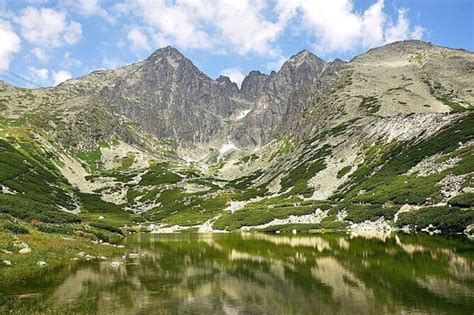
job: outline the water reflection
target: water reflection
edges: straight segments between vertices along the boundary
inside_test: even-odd
[[[137,235],[127,239],[126,243],[133,251],[139,254],[137,258],[120,258],[124,262],[114,269],[109,261],[89,262],[67,267],[62,271],[47,275],[43,279],[13,288],[0,288],[0,311],[7,309],[19,313],[150,314],[347,314],[421,313],[471,314],[474,309],[474,244],[465,240],[421,235],[401,235],[378,237],[346,235],[288,236],[248,233],[244,234],[192,235]],[[37,295],[19,298],[23,293],[42,293]]]

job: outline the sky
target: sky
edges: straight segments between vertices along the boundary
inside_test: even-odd
[[[474,0],[57,0],[0,0],[0,79],[23,87],[54,86],[72,77],[82,76],[99,69],[112,69],[144,59],[157,49],[169,45],[178,49],[212,79],[225,74],[239,85],[247,73],[255,69],[265,73],[278,71],[284,61],[299,51],[306,49],[328,61],[338,58],[348,60],[370,49],[390,42],[407,39],[420,39],[437,45],[474,51]]]

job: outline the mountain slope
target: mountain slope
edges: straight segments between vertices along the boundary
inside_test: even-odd
[[[383,230],[415,224],[421,229],[431,224],[445,232],[457,232],[474,223],[473,196],[474,127],[472,108],[474,101],[474,53],[439,47],[418,40],[388,44],[346,62],[339,60],[326,62],[305,50],[290,58],[279,71],[266,75],[254,70],[245,78],[240,89],[226,77],[211,80],[175,49],[168,47],[158,50],[145,61],[118,69],[94,72],[87,76],[68,81],[54,88],[30,90],[18,88],[2,83],[0,87],[0,162],[4,167],[0,178],[2,205],[0,211],[17,218],[60,223],[64,214],[70,221],[101,222],[116,226],[144,221],[151,229],[164,232],[192,229],[203,232],[255,228],[271,231],[293,227],[301,230],[341,228]],[[25,216],[21,208],[33,208],[34,216]]]

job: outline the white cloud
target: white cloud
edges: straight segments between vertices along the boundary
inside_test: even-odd
[[[12,29],[9,23],[0,20],[0,69],[8,69],[11,61],[12,56],[20,51],[21,47],[21,41],[19,37]]]
[[[423,26],[416,25],[410,35],[411,38],[419,40],[423,38],[424,34],[427,32],[426,28],[422,27]]]
[[[315,48],[318,53],[347,52],[362,48],[368,48],[399,40],[422,37],[424,29],[418,25],[412,26],[406,16],[407,9],[399,9],[396,23],[392,23],[384,12],[384,0],[378,0],[363,12],[356,11],[351,0],[334,0],[330,1],[318,0],[295,0],[290,2],[286,0],[278,0],[277,9],[282,20],[288,21],[301,21],[299,27],[315,41]]]
[[[63,59],[61,62],[61,66],[65,68],[81,67],[83,65],[81,61],[78,59],[73,57],[71,53],[72,52],[66,52],[64,55]]]
[[[191,1],[183,0],[166,1],[162,0],[131,0],[114,6],[115,11],[125,15],[131,12],[140,18],[145,25],[153,28],[153,37],[156,43],[170,43],[182,48],[196,48],[217,50],[222,51],[223,49],[235,51],[240,54],[256,53],[263,55],[271,55],[276,53],[275,41],[285,26],[277,21],[273,21],[267,18],[264,13],[270,9],[270,4],[263,0],[195,0]]]
[[[28,7],[22,11],[20,16],[16,20],[20,27],[21,35],[25,38],[32,44],[44,49],[49,48],[56,48],[76,43],[82,37],[82,26],[78,22],[72,21],[68,21],[65,13],[48,8],[37,9],[32,7]]]
[[[270,56],[276,58],[281,54],[277,42],[283,33],[291,28],[295,31],[305,33],[314,44],[317,53],[348,52],[380,45],[395,40],[414,38],[421,38],[425,30],[417,25],[412,26],[407,18],[405,9],[398,10],[398,15],[394,24],[384,11],[384,0],[374,1],[366,10],[360,11],[356,10],[352,0],[238,0],[127,0],[114,6],[116,14],[127,15],[131,13],[142,21],[141,27],[151,27],[150,36],[158,46],[167,43],[183,48],[194,48],[207,49],[223,53],[231,51],[243,55],[253,53]]]
[[[137,27],[132,27],[134,28],[130,29],[127,35],[127,39],[129,40],[131,44],[131,48],[136,51],[149,51],[150,49],[149,45],[148,44],[148,37],[143,33],[141,29]]]
[[[245,77],[240,70],[241,69],[233,68],[228,68],[221,71],[220,75],[227,76],[233,82],[234,82],[240,87]]]
[[[45,68],[35,68],[37,67],[30,66],[29,68],[28,66],[29,73],[29,77],[31,81],[41,86],[47,85],[49,78],[49,70]]]
[[[72,77],[71,73],[65,70],[61,70],[57,72],[53,71],[52,70],[53,85],[55,86],[67,80],[72,78]]]
[[[69,6],[77,10],[75,12],[84,16],[89,17],[94,16],[98,16],[103,18],[107,21],[111,23],[115,21],[114,17],[107,12],[101,5],[100,0],[69,0],[64,2]]]
[[[36,47],[32,49],[31,52],[37,59],[44,63],[48,61],[49,60],[49,56],[43,49]]]

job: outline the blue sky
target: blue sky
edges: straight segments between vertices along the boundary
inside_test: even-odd
[[[41,86],[54,85],[68,78],[84,75],[94,70],[114,68],[144,59],[156,49],[168,45],[174,46],[194,62],[200,69],[214,79],[224,73],[239,83],[250,70],[258,70],[268,73],[272,70],[278,70],[284,60],[303,49],[307,49],[326,60],[337,58],[349,59],[373,47],[397,40],[416,38],[432,42],[438,45],[474,51],[474,0],[241,0],[37,0],[0,0],[0,80],[6,80],[16,85],[34,86],[26,81],[13,76],[17,75]]]

